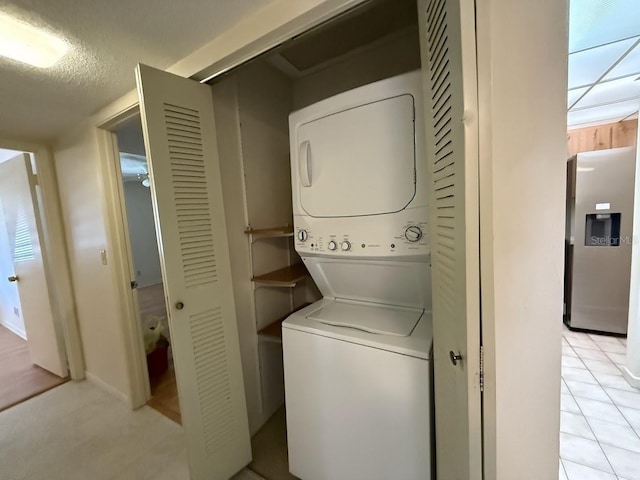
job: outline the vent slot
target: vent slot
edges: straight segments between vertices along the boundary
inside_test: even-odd
[[[226,349],[224,325],[221,306],[190,316],[190,327],[193,346],[194,363],[200,410],[202,415],[202,427],[206,451],[210,454],[224,448],[230,436],[234,435],[234,427],[236,423],[231,398],[231,385],[229,376],[228,353]]]
[[[427,8],[427,51],[430,85],[431,119],[432,125],[430,142],[434,145],[434,156],[432,166],[433,197],[436,210],[434,248],[437,254],[434,258],[434,268],[439,281],[435,283],[441,307],[452,314],[455,310],[456,260],[457,256],[455,237],[457,212],[456,205],[457,176],[456,171],[456,152],[460,149],[454,141],[453,128],[453,112],[450,58],[446,0],[431,0]]]
[[[186,287],[191,288],[217,282],[218,276],[216,261],[215,242],[212,227],[209,195],[207,186],[206,167],[203,153],[202,136],[199,111],[165,103],[164,112],[169,155],[172,185],[175,199],[177,223],[182,264]]]

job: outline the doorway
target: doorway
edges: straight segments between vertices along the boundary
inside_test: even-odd
[[[566,207],[564,323],[562,333],[562,359],[560,445],[560,479],[605,478],[636,478],[640,456],[640,384],[634,385],[627,374],[632,368],[631,350],[640,348],[639,339],[633,337],[637,291],[633,292],[635,242],[631,241],[637,228],[637,208],[638,192],[637,177],[638,99],[640,86],[636,80],[640,71],[640,28],[636,22],[626,22],[627,18],[637,18],[640,8],[633,2],[625,1],[609,3],[570,0],[567,119],[568,128],[567,195]]]
[[[169,327],[151,196],[148,166],[145,149],[140,116],[136,115],[117,126],[113,131],[117,141],[130,251],[134,275],[131,280],[131,286],[137,294],[137,310],[136,314],[142,334],[151,398],[147,404],[175,422],[181,423],[180,408],[176,384],[171,345],[171,336]]]
[[[42,243],[43,234],[38,187],[31,181],[35,171],[35,160],[33,154],[12,150],[0,149],[0,365],[0,411],[68,381],[68,371],[64,354],[57,332],[45,264],[46,252]]]

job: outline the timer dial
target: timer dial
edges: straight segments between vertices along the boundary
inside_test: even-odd
[[[405,238],[410,242],[417,242],[422,239],[423,235],[423,233],[420,227],[418,226],[413,225],[408,227],[407,227],[405,231]]]
[[[302,242],[305,242],[308,238],[308,233],[306,230],[302,229],[300,230],[298,230],[297,235],[298,240]]]
[[[348,251],[351,249],[351,245],[350,242],[345,240],[341,244],[341,249],[344,251]]]

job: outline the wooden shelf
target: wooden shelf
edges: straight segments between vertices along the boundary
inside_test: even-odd
[[[295,287],[298,282],[308,277],[309,273],[308,272],[302,263],[293,265],[262,275],[253,277],[252,280],[254,282],[272,286],[287,287]]]
[[[245,234],[251,235],[255,237],[292,237],[294,232],[293,230],[293,226],[285,225],[287,226],[274,227],[270,228],[258,229],[253,229],[249,228],[245,230]]]
[[[304,308],[311,303],[305,303],[292,311],[258,331],[258,335],[272,340],[282,342],[282,325],[283,321],[287,318],[293,313]]]
[[[270,324],[257,332],[259,336],[267,337],[270,339],[276,339],[282,342],[282,322],[288,317],[284,317]]]

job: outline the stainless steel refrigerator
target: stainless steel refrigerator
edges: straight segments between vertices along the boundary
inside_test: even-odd
[[[636,153],[635,147],[620,148],[581,153],[568,160],[567,185],[567,218],[565,272],[565,321],[570,328],[617,334],[627,334],[631,261]]]

